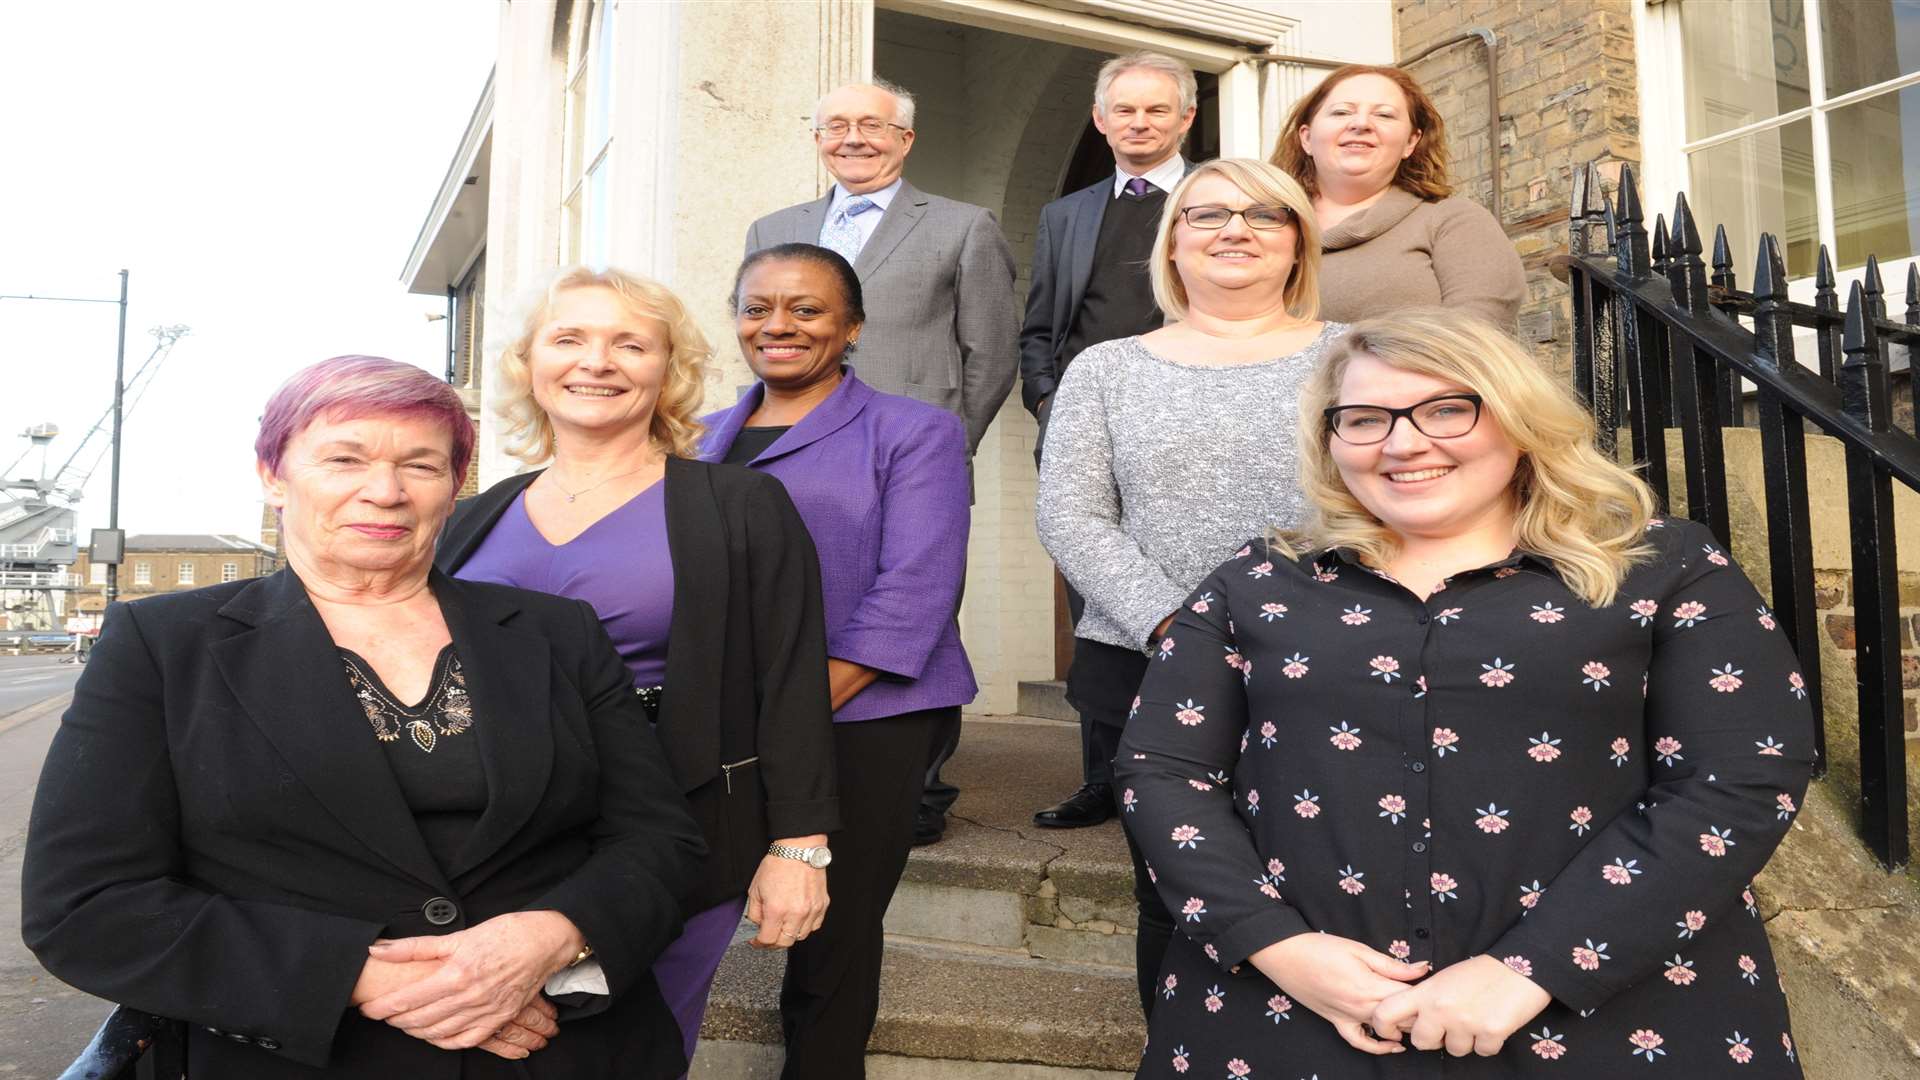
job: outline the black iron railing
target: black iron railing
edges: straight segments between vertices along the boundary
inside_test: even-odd
[[[1889,345],[1920,346],[1920,269],[1909,267],[1904,323],[1888,320],[1878,261],[1870,259],[1841,312],[1828,251],[1820,247],[1814,304],[1792,302],[1779,242],[1762,235],[1751,292],[1739,291],[1724,229],[1716,231],[1711,270],[1703,260],[1700,234],[1683,194],[1677,200],[1671,225],[1657,217],[1650,239],[1630,166],[1621,170],[1617,210],[1593,165],[1575,175],[1569,255],[1555,259],[1555,270],[1572,288],[1575,380],[1596,417],[1601,440],[1611,452],[1621,426],[1629,432],[1632,456],[1665,506],[1670,490],[1665,430],[1681,429],[1687,514],[1731,544],[1722,428],[1750,423],[1761,431],[1768,550],[1775,615],[1797,649],[1815,715],[1823,717],[1805,437],[1809,427],[1839,440],[1845,451],[1855,618],[1862,834],[1867,847],[1889,868],[1905,865],[1909,856],[1898,577],[1893,516],[1893,483],[1920,491],[1920,439],[1894,426],[1888,358]],[[1811,331],[1815,355],[1806,366],[1796,356],[1795,330]],[[1819,769],[1827,765],[1824,725],[1817,725]]]

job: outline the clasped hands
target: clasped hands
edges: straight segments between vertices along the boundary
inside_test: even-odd
[[[369,958],[348,1000],[366,1017],[389,1024],[444,1050],[478,1048],[508,1059],[521,1059],[544,1047],[559,1032],[556,1008],[540,994],[548,978],[575,958],[584,940],[572,921],[554,910],[505,914],[453,934],[376,941],[368,948]]]
[[[1293,999],[1330,1022],[1344,1040],[1357,1049],[1376,1055],[1403,1052],[1409,1044],[1417,1050],[1443,1050],[1454,1056],[1498,1054],[1506,1039],[1540,1013],[1552,1000],[1544,989],[1490,956],[1475,956],[1433,973],[1428,963],[1408,964],[1352,940],[1325,934],[1299,934],[1254,953],[1250,962]]]

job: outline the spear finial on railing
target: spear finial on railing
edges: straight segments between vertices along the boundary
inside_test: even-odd
[[[1724,225],[1716,225],[1711,261],[1712,271],[1710,283],[1715,286],[1730,290],[1736,289],[1736,278],[1727,233]]]
[[[1649,276],[1650,268],[1644,218],[1636,186],[1636,178],[1631,165],[1622,165],[1618,189],[1618,212],[1615,239],[1616,257],[1621,269],[1633,277],[1642,278]]]
[[[1763,362],[1782,369],[1792,369],[1794,361],[1793,321],[1787,306],[1789,300],[1786,270],[1776,237],[1769,233],[1763,233],[1756,261],[1753,294],[1756,304],[1752,315],[1757,357]]]
[[[1863,276],[1863,291],[1871,313],[1875,318],[1885,318],[1886,310],[1884,298],[1885,292],[1882,274],[1876,256],[1869,254]]]
[[[1838,299],[1836,291],[1836,280],[1828,250],[1825,244],[1820,244],[1818,251],[1817,263],[1815,277],[1815,306],[1829,310],[1838,310]]]
[[[1671,264],[1670,239],[1664,215],[1656,214],[1650,249],[1651,268],[1653,273],[1665,276]]]
[[[1886,367],[1880,356],[1876,331],[1862,284],[1855,281],[1851,286],[1845,319],[1842,346],[1845,358],[1841,366],[1838,382],[1844,411],[1875,433],[1887,432],[1891,427],[1891,411]]]
[[[1910,325],[1920,325],[1920,263],[1909,262],[1906,289],[1906,302],[1905,321]]]
[[[1702,246],[1700,237],[1684,193],[1676,196],[1675,212],[1669,239],[1669,261],[1668,276],[1676,303],[1697,315],[1706,315],[1709,309],[1705,263],[1701,259]]]

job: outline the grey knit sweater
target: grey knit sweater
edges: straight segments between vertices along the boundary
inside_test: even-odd
[[[1090,346],[1073,360],[1050,402],[1036,513],[1039,538],[1068,581],[1087,600],[1076,637],[1141,650],[1159,622],[1183,603],[1193,588],[1248,540],[1272,526],[1296,527],[1305,514],[1295,438],[1299,390],[1345,325],[1329,322],[1318,338],[1297,352],[1275,359],[1215,368],[1176,363],[1151,353],[1136,336]]]

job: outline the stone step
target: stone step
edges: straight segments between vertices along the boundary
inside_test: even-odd
[[[1066,700],[1064,681],[1057,680],[1041,681],[1022,681],[1017,686],[1017,705],[1020,716],[1078,724],[1078,714]]]
[[[1003,952],[889,938],[882,974],[880,1010],[868,1051],[870,1080],[1125,1080],[1136,1069],[1145,1034],[1131,972],[1104,966],[1043,961]],[[782,1057],[778,1002],[784,953],[753,949],[737,939],[716,978],[690,1080],[775,1080]]]

